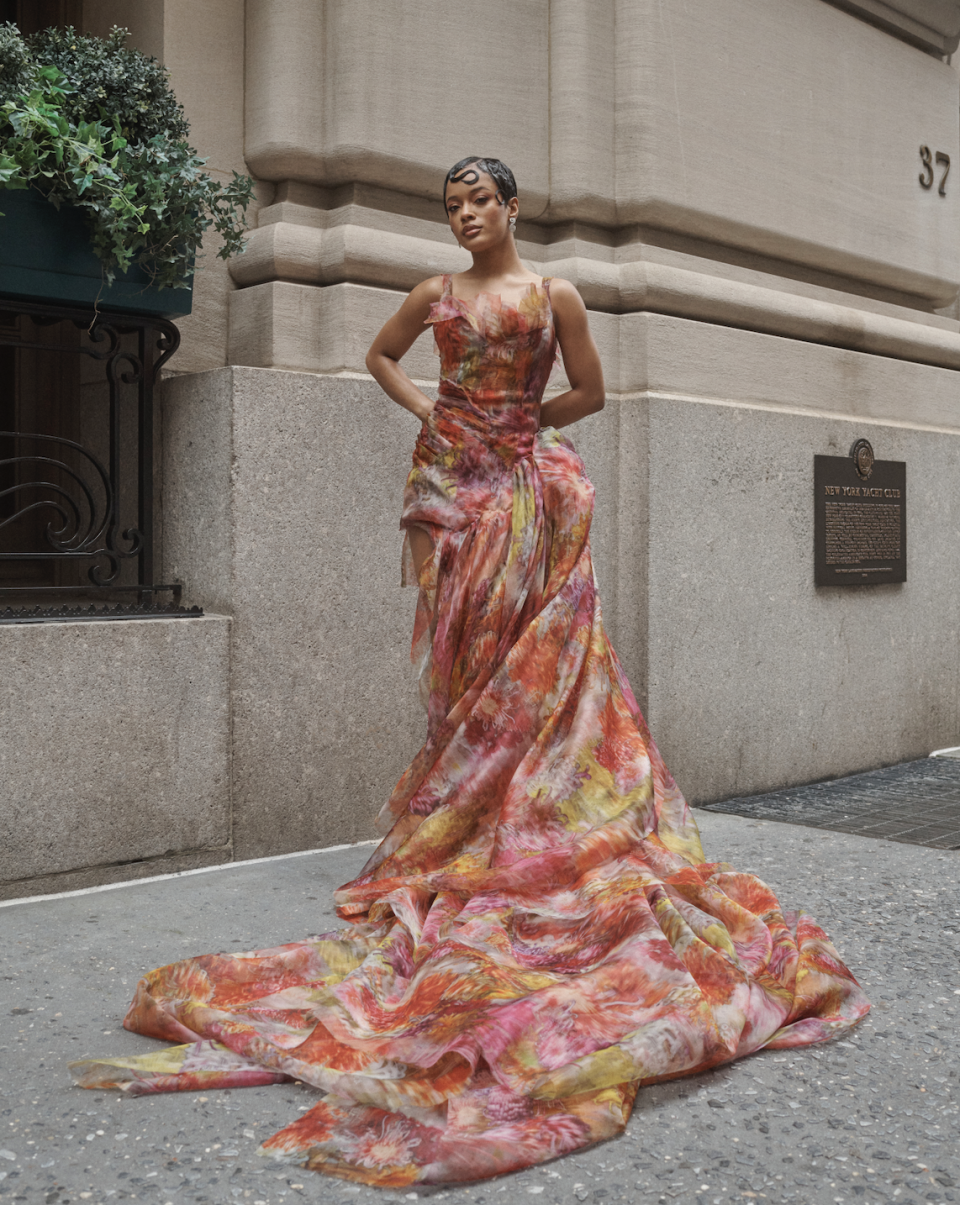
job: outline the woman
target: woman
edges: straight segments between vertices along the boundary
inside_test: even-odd
[[[581,300],[572,285],[527,272],[516,253],[513,230],[519,206],[513,176],[501,162],[472,157],[451,168],[444,190],[449,226],[474,257],[471,270],[419,284],[375,339],[368,368],[389,396],[423,420],[401,518],[421,590],[414,644],[423,651],[428,738],[384,809],[390,831],[358,878],[337,891],[338,911],[353,927],[271,951],[199,958],[154,971],[141,982],[125,1025],[141,1033],[188,1043],[157,1056],[76,1064],[80,1083],[135,1093],[299,1079],[328,1093],[310,1112],[264,1144],[267,1151],[334,1175],[384,1186],[475,1180],[542,1161],[622,1131],[639,1086],[708,1068],[759,1049],[823,1041],[858,1022],[870,1005],[821,930],[802,914],[785,913],[760,880],[704,860],[695,823],[657,752],[603,628],[588,543],[593,491],[577,453],[556,430],[603,406],[602,372]],[[432,326],[442,360],[439,399],[435,405],[409,380],[398,362],[426,325]],[[571,389],[540,404],[559,343]]]

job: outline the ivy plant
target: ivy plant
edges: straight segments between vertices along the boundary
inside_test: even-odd
[[[217,254],[225,260],[243,249],[244,215],[252,196],[253,180],[234,171],[230,180],[222,183],[203,170],[205,163],[187,141],[189,125],[170,88],[167,72],[157,60],[124,47],[127,31],[116,27],[106,39],[53,28],[24,39],[13,24],[0,24],[0,190],[34,188],[56,206],[73,205],[87,217],[92,245],[101,262],[107,284],[135,263],[145,270],[156,288],[188,285],[205,231],[213,228],[222,240]]]

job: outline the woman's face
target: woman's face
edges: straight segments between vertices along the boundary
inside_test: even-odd
[[[497,197],[497,185],[487,173],[467,168],[465,181],[448,183],[445,200],[449,225],[461,246],[472,252],[483,251],[496,245],[509,236],[509,218],[517,214],[519,207],[517,197],[504,204]]]

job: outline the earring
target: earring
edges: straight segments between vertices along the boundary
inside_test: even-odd
[[[509,219],[509,227],[511,231],[515,233],[516,229],[516,222],[517,220],[515,216],[511,216]]]

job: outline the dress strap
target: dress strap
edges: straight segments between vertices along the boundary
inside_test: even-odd
[[[446,298],[452,296],[452,278],[451,274],[443,274],[443,285],[442,298]]]

